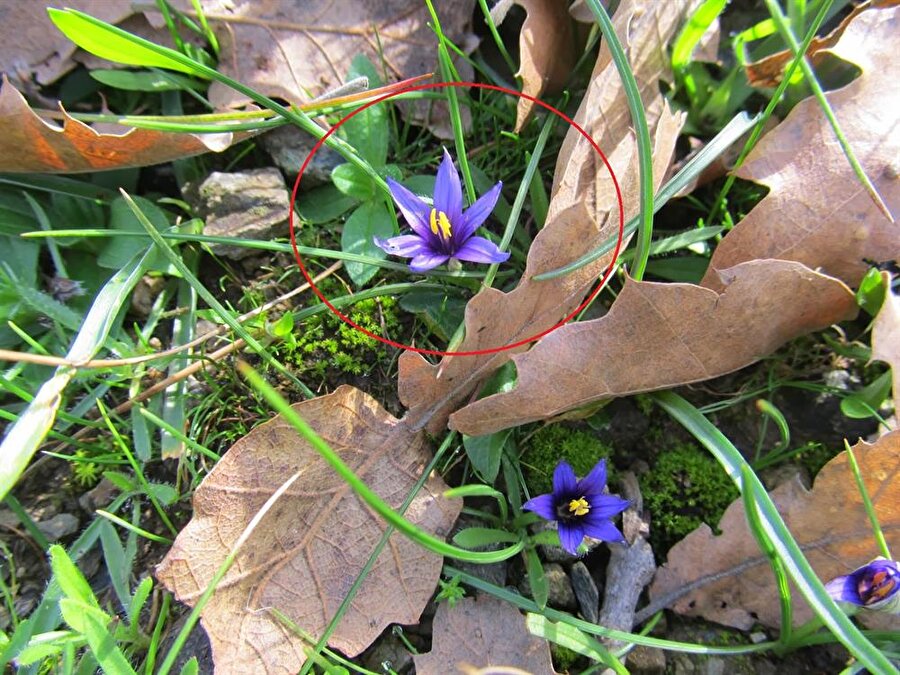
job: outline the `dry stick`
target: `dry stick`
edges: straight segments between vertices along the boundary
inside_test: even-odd
[[[78,362],[59,357],[0,349],[0,361],[10,361],[31,363],[50,366],[67,366],[79,369],[115,367],[138,364],[178,354],[182,352],[227,332],[228,326],[222,325],[187,343],[162,351],[140,356],[117,359],[97,359]],[[297,288],[274,299],[269,302],[238,317],[237,321],[242,322],[260,314],[311,288],[307,282]],[[340,268],[342,263],[339,261],[328,268],[315,278],[316,282],[332,274]]]
[[[112,409],[111,414],[119,415],[129,412],[134,405],[142,402],[163,391],[173,384],[186,378],[204,368],[211,368],[216,367],[218,362],[229,354],[243,348],[246,343],[240,338],[233,342],[213,352],[202,359],[194,362]],[[310,288],[310,284],[306,283],[301,286],[260,307],[242,316],[238,320],[243,321]],[[67,448],[71,442],[83,437],[92,430],[88,427],[84,427],[78,431],[67,441],[57,444],[52,451],[58,453]],[[343,264],[339,261],[328,268],[314,278],[313,282],[319,282],[337,271]],[[26,473],[33,469],[50,456],[46,456],[30,466]],[[203,340],[222,332],[223,327],[207,334]],[[196,339],[187,345],[197,344]],[[182,345],[179,349],[186,348]]]

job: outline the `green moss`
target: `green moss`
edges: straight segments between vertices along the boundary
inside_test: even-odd
[[[344,373],[361,375],[371,370],[372,366],[387,355],[387,346],[355,329],[330,312],[323,312],[312,317],[303,323],[295,342],[286,358],[294,364],[300,373],[311,373],[323,378],[331,368]],[[396,299],[389,297],[364,299],[355,304],[347,315],[356,324],[377,335],[395,334],[399,326],[399,318]]]
[[[651,513],[651,542],[660,553],[695,529],[703,522],[715,525],[728,505],[738,497],[738,491],[719,464],[699,447],[686,442],[663,451],[658,457],[652,470],[639,479],[644,505]]]
[[[829,448],[824,444],[816,441],[809,441],[801,447],[796,450],[795,459],[801,463],[809,472],[810,477],[814,477],[818,474],[819,470],[842,451]]]
[[[551,643],[550,648],[553,664],[556,671],[562,673],[567,673],[573,670],[582,657],[576,652],[564,646],[553,643]]]
[[[526,485],[532,495],[547,493],[552,490],[552,474],[559,461],[564,458],[570,463],[579,477],[585,476],[601,458],[609,458],[613,449],[588,432],[558,424],[543,427],[533,435],[521,459]],[[608,474],[611,482],[614,477],[614,468],[608,464]]]

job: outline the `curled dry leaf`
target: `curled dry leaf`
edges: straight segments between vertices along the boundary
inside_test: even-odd
[[[477,401],[450,416],[451,427],[474,436],[545,418],[597,400],[704,380],[737,370],[774,351],[790,339],[855,316],[857,308],[852,292],[840,281],[789,261],[755,260],[721,272],[723,288],[720,292],[690,284],[628,281],[607,315],[595,320],[568,324],[542,339],[531,351],[514,357],[518,373],[518,384],[513,390]]]
[[[21,93],[4,77],[0,94],[0,126],[4,131],[0,144],[0,171],[15,172],[72,173],[151,165],[212,151],[220,152],[239,140],[249,137],[251,132],[228,132],[198,135],[121,127],[121,133],[101,133],[63,112],[64,121],[62,128],[42,119],[28,105]]]
[[[403,79],[436,70],[437,65],[435,36],[429,25],[431,19],[426,4],[417,0],[361,0],[337,3],[332,0],[307,0],[303,2],[284,2],[280,0],[201,0],[203,8],[220,41],[220,71],[262,93],[297,103],[309,100],[341,84],[355,55],[365,54],[380,71],[383,63],[386,81]],[[440,3],[437,8],[443,31],[448,38],[470,52],[478,41],[468,30],[475,0],[463,0],[459,2]],[[248,102],[243,95],[215,82],[209,89],[209,100],[217,107],[236,107]],[[471,79],[472,70],[461,63],[461,77]]]
[[[855,176],[816,100],[810,97],[798,104],[778,127],[762,138],[736,175],[768,186],[771,191],[723,240],[715,250],[703,285],[717,289],[716,272],[757,257],[796,260],[855,286],[870,265],[865,260],[886,261],[900,257],[900,225],[890,222],[874,203]],[[831,53],[862,68],[859,76],[847,86],[826,95],[853,150],[895,219],[900,215],[900,129],[895,112],[900,108],[900,59],[896,59],[896,37],[900,32],[900,7],[864,10],[849,23]]]
[[[900,417],[900,297],[890,291],[891,285],[890,274],[884,271],[882,274],[887,291],[883,303],[875,320],[872,331],[872,358],[883,361],[890,364],[892,372],[892,383],[895,413]]]
[[[651,602],[674,593],[679,599],[670,607],[681,614],[696,616],[746,630],[758,622],[771,627],[779,627],[781,619],[779,597],[773,572],[767,558],[761,554],[747,523],[743,502],[739,498],[729,506],[718,525],[723,534],[715,536],[707,525],[702,525],[669,551],[667,564],[660,568],[650,589]],[[770,495],[813,568],[823,582],[847,573],[876,557],[879,552],[845,451],[832,460],[820,471],[811,490],[804,489],[798,477],[776,488]],[[861,441],[852,448],[889,546],[895,552],[900,545],[900,432],[891,432],[872,444]],[[795,623],[799,625],[813,617],[812,612],[801,595],[793,588]],[[892,630],[900,629],[900,617],[891,617]],[[684,595],[678,591],[689,587]]]
[[[532,282],[532,277],[572,262],[617,233],[619,222],[618,206],[613,183],[602,160],[583,137],[573,129],[568,133],[559,156],[547,221],[530,248],[524,275],[518,286],[508,294],[491,288],[483,290],[468,303],[465,314],[466,336],[458,351],[491,349],[523,340],[552,327],[576,307],[611,259],[611,254],[566,276],[543,282]],[[658,82],[668,71],[666,44],[695,3],[691,0],[664,3],[635,1],[622,3],[614,18],[617,33],[630,44],[629,59],[640,88],[654,144],[654,182],[658,186],[669,165],[683,118],[671,112],[659,92]],[[479,382],[511,357],[510,350],[491,355],[446,357],[436,367],[410,351],[400,355],[400,398],[409,409],[408,420],[415,428],[426,425],[434,433],[444,426],[450,413],[469,397]],[[623,194],[626,220],[637,212],[639,182],[635,139],[622,85],[607,49],[602,47],[590,86],[575,117],[604,151],[618,179]]]
[[[260,507],[296,471],[300,476],[260,522],[203,612],[202,621],[211,641],[217,673],[269,673],[296,672],[305,658],[303,641],[267,609],[276,609],[308,633],[321,635],[385,529],[385,523],[356,497],[352,490],[282,418],[278,417],[257,427],[233,446],[194,493],[193,516],[157,570],[158,579],[183,602],[194,604]],[[293,406],[365,482],[393,507],[399,507],[425,466],[429,456],[421,435],[412,433],[363,392],[344,385],[331,394]],[[389,623],[415,623],[435,588],[442,560],[399,534],[393,535],[329,641],[332,646],[351,656],[361,653]],[[407,510],[406,518],[427,531],[444,537],[459,514],[460,504],[440,496],[447,487],[439,477],[431,477]]]
[[[475,598],[464,598],[451,608],[448,603],[442,603],[438,608],[433,621],[433,636],[432,649],[429,653],[413,656],[417,675],[463,675],[467,673],[492,673],[494,668],[503,672],[523,672],[535,675],[554,675],[548,642],[528,633],[524,616],[511,605],[489,596]]]
[[[554,93],[564,86],[570,76],[577,59],[577,45],[567,7],[567,0],[515,0],[526,12],[526,18],[522,26],[519,39],[520,67],[516,75],[522,78],[522,93],[539,98],[544,91]],[[521,130],[535,105],[526,98],[518,98],[515,131]],[[494,16],[497,9],[503,7],[504,13],[510,3],[498,3],[492,11],[496,23],[500,24],[502,17]]]
[[[783,78],[785,69],[793,59],[792,50],[786,49],[745,65],[745,70],[749,84],[754,87],[777,87]],[[898,0],[870,0],[854,8],[831,33],[823,37],[814,37],[811,42],[806,52],[806,56],[814,66],[818,66],[828,54],[828,50],[834,46],[840,38],[848,24],[861,12],[874,7],[886,7],[899,4]]]

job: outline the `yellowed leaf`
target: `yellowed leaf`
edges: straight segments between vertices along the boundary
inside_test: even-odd
[[[21,93],[4,77],[0,94],[0,126],[4,130],[0,142],[0,171],[15,172],[72,173],[151,165],[212,151],[220,152],[239,140],[251,136],[250,132],[229,132],[198,135],[121,127],[121,133],[102,133],[71,117],[63,111],[64,121],[62,127],[41,118],[28,105]]]
[[[875,320],[872,330],[872,358],[883,361],[890,364],[892,372],[892,384],[895,413],[900,417],[900,297],[891,291],[891,281],[889,273],[883,271],[882,276],[887,290],[884,301]]]
[[[432,651],[414,657],[417,675],[464,675],[468,673],[518,672],[536,675],[554,675],[548,643],[528,632],[523,615],[512,605],[489,596],[475,598],[464,598],[451,607],[446,602],[440,605],[434,617]]]
[[[518,286],[508,294],[494,289],[481,290],[466,306],[466,336],[458,351],[491,349],[526,339],[555,325],[577,306],[611,260],[611,254],[566,276],[537,283],[531,277],[574,261],[618,231],[618,203],[608,170],[588,142],[573,129],[568,134],[559,155],[547,222],[529,249],[525,273]],[[668,110],[657,83],[669,72],[666,45],[692,6],[692,0],[665,3],[635,1],[622,3],[615,16],[616,33],[630,44],[629,57],[638,82],[654,141],[654,180],[658,186],[669,166],[683,117]],[[446,357],[435,367],[411,351],[401,354],[399,392],[402,401],[410,410],[407,418],[414,428],[425,426],[434,433],[444,426],[450,413],[467,400],[480,381],[512,356],[509,350],[491,355]],[[636,145],[621,81],[605,46],[600,53],[592,80],[575,118],[590,134],[606,154],[622,188],[626,220],[637,212],[638,176]]]
[[[599,319],[569,324],[542,339],[531,351],[514,357],[519,377],[515,389],[476,401],[450,416],[450,426],[470,435],[479,435],[551,416],[598,400],[709,379],[741,368],[770,353],[790,339],[855,316],[857,308],[853,294],[842,282],[815,272],[798,263],[758,259],[722,272],[724,290],[718,292],[691,284],[628,281],[608,313]]]
[[[157,570],[157,578],[182,601],[193,606],[255,513],[294,472],[302,473],[256,528],[203,612],[202,621],[211,641],[217,673],[281,673],[297,671],[304,660],[304,642],[268,610],[276,609],[308,633],[319,636],[343,600],[386,526],[289,424],[279,417],[260,425],[233,446],[194,493],[193,516]],[[293,407],[367,484],[392,506],[399,507],[423,470],[430,455],[421,435],[412,433],[363,392],[344,385],[329,395],[300,403]],[[351,656],[363,651],[390,623],[416,623],[436,584],[443,560],[400,535],[394,533],[329,641],[332,646]],[[444,537],[457,517],[461,504],[441,497],[447,487],[439,477],[432,476],[410,506],[405,515],[420,528]]]
[[[855,285],[870,266],[867,261],[885,261],[900,258],[900,224],[891,223],[879,210],[855,176],[816,100],[810,97],[797,105],[780,125],[763,137],[736,175],[768,186],[771,191],[723,240],[715,250],[703,285],[717,289],[716,272],[754,258],[774,258],[798,261]],[[900,7],[864,10],[849,23],[831,53],[862,68],[859,76],[847,86],[826,95],[858,159],[895,218],[900,214],[900,130],[896,112],[900,107],[900,63],[895,54],[900,25]]]
[[[729,506],[718,525],[723,534],[716,536],[707,525],[703,525],[669,550],[667,563],[659,569],[650,590],[651,601],[673,593],[680,597],[670,607],[682,615],[697,616],[742,629],[748,629],[757,622],[777,628],[782,620],[774,575],[767,558],[762,555],[748,527],[743,502],[739,498]],[[823,582],[848,573],[879,555],[870,524],[845,453],[841,453],[820,471],[811,490],[805,489],[797,478],[776,488],[770,495],[813,568]],[[900,432],[891,432],[873,444],[858,442],[853,451],[889,546],[896,552],[900,544]],[[794,621],[799,626],[814,615],[801,595],[794,588]],[[900,628],[900,619],[892,617],[893,630]],[[688,585],[693,589],[683,594],[678,591]]]

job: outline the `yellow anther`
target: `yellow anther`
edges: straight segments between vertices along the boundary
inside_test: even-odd
[[[446,239],[451,237],[451,224],[447,215],[443,212],[433,208],[430,214],[430,227],[433,234],[438,234],[440,228],[441,235]]]
[[[590,505],[584,497],[579,497],[581,498],[571,500],[568,506],[570,512],[577,516],[583,516],[590,512]]]

